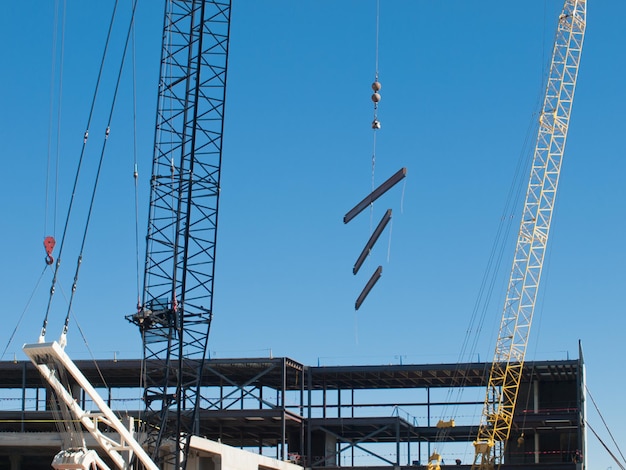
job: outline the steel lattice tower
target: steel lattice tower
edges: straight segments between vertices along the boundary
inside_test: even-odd
[[[206,354],[212,314],[215,251],[222,152],[222,140],[229,41],[231,0],[167,0],[165,9],[149,214],[143,300],[137,313],[127,318],[140,327],[145,361],[157,359],[162,365],[159,370],[144,370],[147,445],[154,461],[184,469],[187,461],[188,437],[196,432],[196,413],[200,403],[201,373]],[[159,454],[159,448],[167,438],[178,443],[177,451]]]

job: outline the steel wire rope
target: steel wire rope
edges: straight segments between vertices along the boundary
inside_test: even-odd
[[[43,342],[45,338],[49,315],[57,281],[64,246],[74,202],[79,178],[82,166],[92,118],[94,113],[95,103],[101,80],[113,26],[118,4],[118,0],[116,0],[111,17],[99,70],[87,120],[86,130],[84,136],[71,194],[62,235],[59,251],[56,262],[48,302],[40,335],[39,342]]]
[[[59,34],[59,0],[55,0],[55,9],[52,40],[50,89],[48,136],[47,161],[46,171],[45,194],[44,237],[48,234],[49,199],[50,191],[50,178],[52,154],[53,125],[54,105],[54,95],[56,79],[56,74],[57,56],[61,55],[58,60],[60,69],[59,74],[59,83],[57,111],[56,132],[55,172],[54,183],[54,204],[52,221],[53,227],[52,234],[56,236],[56,220],[58,193],[59,148],[61,127],[61,113],[62,103],[64,50],[66,7],[66,2],[63,3],[63,17],[61,23],[61,41],[60,54],[57,48],[57,42]]]
[[[94,203],[105,154],[114,110],[117,100],[119,89],[132,29],[134,22],[134,18],[137,4],[137,0],[133,0],[133,6],[119,67],[106,127],[105,134],[101,149],[100,156],[91,195],[89,206],[76,267],[68,308],[61,336],[63,342],[68,330],[72,306],[77,286],[79,271],[82,263],[82,259],[91,218],[93,211]]]
[[[161,55],[161,61],[162,73],[165,75],[169,70],[169,75],[165,77],[160,77],[159,87],[164,87],[163,79],[167,77],[172,84],[172,62],[168,63],[165,68],[162,63],[166,60],[165,51],[171,51],[172,45],[172,29],[174,22],[172,18],[172,2],[169,0],[164,3],[164,22],[163,26],[164,34]],[[145,255],[146,263],[146,267],[152,251],[152,242],[151,231],[154,229],[149,221]],[[165,93],[159,93],[157,107],[157,121],[166,110],[166,99]],[[175,207],[175,198],[173,190],[174,184],[174,163],[173,158],[170,161],[170,173],[172,190],[171,193],[171,208]],[[156,202],[151,199],[155,195],[151,191],[148,219],[150,221],[154,220],[156,212]],[[144,275],[143,299],[140,306],[144,307],[147,301],[146,296],[149,282],[148,275],[148,270],[146,269]],[[155,146],[161,141],[163,132],[163,126],[156,125],[155,132]],[[155,157],[152,170],[153,176],[157,174],[157,162]],[[170,109],[167,110],[171,115],[173,107],[172,104],[173,99],[170,94],[169,99]],[[170,139],[169,144],[171,149],[173,146],[173,138],[171,129],[169,133]],[[175,215],[172,210],[171,223],[172,227],[175,227]],[[172,236],[176,233],[173,230]]]
[[[76,325],[82,338],[86,348],[95,367],[98,373],[100,379],[105,388],[109,389],[108,384],[100,368],[88,342],[85,335],[83,330],[75,315],[73,315],[72,318]],[[69,303],[69,299],[65,292],[61,283],[59,283],[61,294],[66,302]]]
[[[141,311],[141,277],[139,239],[139,200],[138,177],[137,138],[137,92],[136,82],[137,78],[136,73],[136,34],[135,25],[133,21],[132,26],[132,92],[133,114],[133,168],[134,190],[135,231],[136,270],[136,277],[137,311]],[[143,379],[144,367],[144,361],[140,361],[140,379],[139,390],[143,389],[144,385]],[[140,406],[138,418],[140,424],[142,417],[142,411]],[[141,400],[141,391],[140,392],[139,400]]]
[[[547,6],[547,0],[544,0],[543,11],[543,22],[541,47],[542,53],[542,78],[547,74],[545,56],[546,58],[545,43],[546,36]],[[531,387],[529,386],[526,397],[525,408],[527,410],[530,402],[531,392]],[[524,413],[522,423],[522,429],[524,429],[526,425],[527,413]],[[541,315],[543,312],[543,303],[541,303],[542,307],[540,310],[539,320],[539,324],[541,324]],[[533,369],[528,383],[532,383],[533,376],[535,372]],[[535,349],[534,351],[536,357],[538,343],[535,341]],[[520,437],[523,439],[524,435],[523,430]],[[548,269],[549,265],[550,257],[548,257]],[[518,440],[518,447],[519,445],[519,438]],[[539,325],[539,330],[541,329]],[[556,210],[555,215],[556,217]]]
[[[134,188],[135,232],[136,267],[137,311],[141,310],[142,303],[141,294],[141,277],[139,239],[139,199],[138,178],[139,174],[138,170],[137,133],[137,92],[136,82],[137,78],[136,73],[136,34],[135,25],[133,21],[132,26],[132,36],[131,40],[132,44],[131,54],[132,68],[132,92],[133,114],[133,170]],[[144,377],[144,373],[146,373],[146,365],[144,359],[140,363],[140,381],[139,385],[140,395],[137,399],[142,400],[141,394],[145,384]],[[143,410],[140,406],[138,417],[138,422],[140,426],[143,418]],[[146,341],[145,340],[142,333],[142,341]]]
[[[371,160],[371,190],[374,191],[375,187],[375,176],[376,154],[376,146],[377,128],[375,123],[377,123],[378,103],[375,99],[378,91],[374,90],[374,95],[371,96],[374,103],[373,122],[372,124],[373,134],[372,155]],[[375,77],[374,84],[378,83],[379,75],[379,32],[380,28],[379,24],[380,12],[380,0],[376,0],[375,32]],[[370,205],[370,234],[373,230],[373,225],[374,205],[373,201]]]
[[[391,253],[391,244],[393,228],[393,220],[391,220],[389,224],[388,244],[387,249],[387,261],[389,264]]]
[[[11,344],[27,311],[34,297],[36,292],[48,266],[49,265],[45,265],[40,276],[36,283],[26,304],[10,337],[1,355],[0,356],[0,360],[2,360],[7,351]]]
[[[85,333],[77,319],[75,315],[72,318],[76,325],[86,347],[92,361],[96,369],[102,383],[105,388],[110,389],[106,380],[101,370],[90,346],[87,340]]]
[[[467,363],[466,372],[469,365],[470,358],[475,355],[481,332],[483,328],[486,316],[497,281],[505,251],[512,227],[514,215],[524,187],[523,175],[528,174],[533,155],[530,146],[532,134],[537,128],[536,117],[540,114],[536,110],[529,121],[522,147],[518,158],[497,229],[475,302],[457,361],[455,375],[459,375],[462,363]],[[459,400],[463,393],[463,388],[467,381],[467,374],[464,374],[456,390],[448,389],[447,402],[451,400],[454,392]],[[541,105],[542,93],[547,82],[547,74],[545,71],[536,99],[535,109],[540,109]],[[450,416],[455,415],[459,405],[454,405]],[[448,409],[448,405],[444,405],[441,416],[443,418]],[[440,436],[442,442],[447,435],[445,431]]]
[[[376,78],[378,78],[379,62],[379,26],[380,20],[379,22],[380,16],[380,0],[376,0],[376,41],[375,58]]]
[[[521,427],[522,431],[517,441],[519,448],[523,444],[524,438],[524,430],[526,426],[526,422],[528,413],[527,412],[530,401],[531,393],[531,385],[533,382],[533,378],[535,375],[535,369],[533,368],[530,375],[529,380],[529,385],[525,403],[524,408],[522,423]],[[520,441],[521,438],[521,443]]]
[[[538,339],[541,334],[541,326],[544,310],[545,303],[544,302],[550,279],[549,272],[550,274],[552,251],[551,246],[546,247],[545,275],[541,276],[545,279],[542,283],[543,288],[538,294],[538,299],[536,303],[539,307],[538,312],[533,316],[537,319],[533,322],[535,326],[533,329],[538,333],[535,336],[533,356],[536,357],[538,348]],[[557,218],[558,220],[558,207],[553,208],[553,219],[554,221],[551,226],[552,239],[554,236],[558,229]],[[530,400],[531,390],[529,386],[526,399],[526,409],[528,409],[528,404]],[[527,413],[524,413],[522,423],[522,428],[526,426]],[[534,368],[531,372],[530,382],[532,382],[532,377],[534,373]]]
[[[375,175],[376,153],[376,147],[377,127],[376,129],[378,104],[375,100],[374,102],[374,117],[372,125],[373,133],[371,167],[371,190],[375,191]],[[376,0],[375,33],[375,83],[378,83],[379,73],[379,37],[380,0]],[[370,210],[369,231],[371,236],[374,229],[374,203],[370,202]],[[358,327],[357,314],[355,309],[354,318],[355,338],[357,346],[359,343],[358,336]],[[373,100],[375,95],[371,95]]]
[[[172,16],[173,3],[169,0],[164,2],[163,23],[163,41],[161,53],[161,67],[166,59],[165,51],[172,51],[173,36],[172,31],[174,23]],[[150,222],[148,222],[148,233],[146,238],[145,263],[145,268],[143,282],[142,301],[138,308],[145,308],[147,300],[149,279],[148,276],[148,265],[152,249],[153,239],[150,234],[153,228]],[[141,328],[140,331],[143,348],[140,369],[140,389],[145,390],[148,383],[147,376],[148,372],[146,352],[146,347],[147,341],[145,328]],[[160,110],[165,110],[166,102],[166,98],[165,93],[159,93],[157,105],[157,120],[158,122]],[[170,165],[172,194],[171,192],[171,208],[175,207],[175,199],[173,190],[174,186],[174,162],[172,157]],[[149,206],[148,221],[154,220],[156,212],[156,204],[152,199],[154,192],[151,192]],[[157,125],[155,129],[155,145],[160,142],[163,131],[162,127]],[[169,73],[169,83],[172,83],[172,62],[169,62],[162,72],[164,74]],[[144,412],[147,408],[147,406],[138,414],[140,425],[147,429],[148,423],[144,421]],[[153,161],[152,173],[156,175],[157,167],[156,157]],[[172,212],[171,224],[175,228],[175,215]],[[170,131],[170,149],[173,145],[173,137]],[[172,97],[170,94],[169,101],[169,106],[172,107]],[[161,76],[159,86],[160,87],[164,86]],[[169,369],[166,372],[169,378]],[[169,109],[170,113],[173,109]]]
[[[375,128],[373,132],[372,158],[371,159],[371,191],[374,191],[375,187],[375,173],[376,151],[376,139],[377,133]],[[374,227],[374,202],[371,202],[370,205],[370,229],[369,227],[370,235],[373,231]],[[377,115],[375,110],[374,117],[378,116]]]
[[[587,425],[594,435],[609,454],[613,459],[618,466],[623,470],[626,470],[626,468],[618,459],[615,455],[608,447],[605,442],[601,439],[599,435],[595,430],[590,424],[589,422],[585,420],[585,424]]]
[[[513,226],[515,205],[517,201],[521,198],[524,182],[521,178],[522,175],[528,174],[532,156],[527,148],[531,133],[535,128],[531,118],[527,131],[522,150],[520,154],[513,179],[492,247],[476,301],[472,313],[470,324],[467,331],[467,339],[472,338],[471,342],[463,345],[462,352],[467,358],[473,357],[476,353],[481,332],[482,332],[491,300],[499,275],[505,250],[508,246],[506,242],[509,238]],[[485,361],[486,374],[491,363]],[[533,120],[538,115],[534,113]]]
[[[528,147],[531,136],[531,132],[536,131],[537,125],[536,118],[539,114],[544,91],[548,80],[548,70],[545,63],[545,44],[542,48],[542,58],[541,75],[542,79],[537,94],[535,105],[535,110],[527,128],[522,150],[519,156],[512,183],[509,190],[501,218],[501,222],[498,228],[492,249],[482,281],[472,315],[472,319],[474,319],[474,311],[483,304],[483,315],[482,319],[479,323],[477,331],[480,331],[484,322],[484,313],[494,288],[497,276],[497,271],[492,275],[488,285],[486,299],[483,303],[483,298],[485,290],[485,286],[489,278],[489,272],[493,263],[494,258],[498,260],[497,267],[503,256],[504,245],[497,240],[506,240],[510,232],[515,209],[514,204],[519,200],[523,187],[521,176],[527,174],[532,160],[532,155]],[[502,220],[509,220],[504,235],[501,234],[502,226]],[[545,38],[546,23],[545,19],[546,13],[544,9],[543,36]],[[476,339],[472,348],[469,354],[473,355],[477,341]],[[496,256],[496,245],[500,245],[499,251]],[[516,188],[515,193],[515,197],[512,197],[514,187]],[[470,322],[470,329],[474,323]]]
[[[589,389],[585,383],[585,388],[600,418],[611,438],[618,451],[624,462],[626,462],[626,459],[615,439],[599,408]],[[590,428],[591,426],[585,420],[585,421]],[[597,435],[596,433],[596,437],[598,437]]]
[[[551,66],[547,66],[545,46],[546,30],[547,29],[546,24],[547,13],[546,8],[547,5],[544,1],[543,41],[542,39],[542,63],[541,76],[542,78],[540,91],[538,95],[537,108],[539,110],[543,109],[542,103],[546,98],[547,89]],[[538,298],[538,302],[541,306],[538,312],[541,314],[543,307],[543,298],[545,295],[545,281],[542,295]],[[551,47],[556,47],[558,35],[559,33],[557,28],[553,42]],[[550,250],[546,247],[546,251],[548,254],[548,258],[546,262],[547,268],[549,270],[550,254]],[[528,173],[528,168],[535,157],[534,152],[526,167],[526,173]],[[489,295],[491,295],[495,281],[495,277],[493,278]],[[540,116],[541,111],[536,111],[533,116]],[[558,211],[554,209],[555,217]],[[534,151],[537,152],[536,143]],[[477,337],[474,342],[476,345],[477,341]],[[535,350],[537,346],[537,343],[535,343]],[[530,394],[530,388],[527,393]],[[523,188],[520,185],[520,190]]]
[[[47,156],[47,161],[45,185],[45,201],[44,224],[43,236],[47,236],[48,224],[48,199],[49,193],[50,171],[52,136],[52,129],[54,102],[55,67],[57,54],[56,49],[56,41],[58,33],[58,15],[59,1],[55,0],[55,10],[53,26],[51,71],[49,96],[50,94],[49,105],[48,141]]]
[[[136,82],[136,34],[134,22],[132,24],[132,36],[131,40],[132,44],[131,55],[132,69],[132,102],[133,140],[133,168],[134,190],[135,231],[136,273],[137,308],[139,311],[141,302],[140,267],[139,232],[139,212],[138,179],[137,137],[137,105]]]
[[[484,303],[482,300],[484,290],[483,288],[488,271],[491,265],[491,258],[495,244],[492,248],[492,252],[488,266],[485,271],[477,299],[473,310],[468,333],[473,326],[477,309],[479,309],[482,302],[482,311],[474,339],[469,353],[472,357],[476,350],[479,336],[478,334],[482,329],[484,324],[486,313],[495,285],[505,246],[504,240],[508,239],[513,218],[512,206],[509,219],[501,244],[494,273],[491,277]],[[544,2],[544,15],[543,28],[542,53],[541,84],[538,92],[533,117],[528,127],[523,148],[527,147],[530,136],[530,132],[537,129],[536,117],[540,115],[540,111],[542,108],[542,101],[545,100],[545,91],[547,87],[549,75],[549,68],[546,67],[545,38],[547,10]],[[528,174],[529,170],[534,154],[529,153],[526,160],[521,159],[525,152],[521,152],[519,161],[517,166],[515,180],[522,174]],[[520,179],[514,200],[519,200],[523,186]],[[520,173],[520,167],[524,160],[524,173]],[[558,33],[557,29],[553,43],[556,44]],[[507,198],[507,204],[505,208],[509,206],[509,198]],[[506,216],[506,208],[502,215]],[[497,231],[500,232],[500,226]]]
[[[56,393],[53,393],[49,402],[55,424],[63,443],[62,449],[71,449],[84,448],[85,442],[83,429],[80,421],[74,418],[66,402],[57,398]],[[46,363],[48,367],[54,374],[62,385],[65,390],[72,390],[65,367],[56,358],[48,357]]]
[[[500,268],[512,225],[514,207],[520,196],[523,186],[522,176],[527,168],[530,161],[528,154],[528,147],[534,119],[534,114],[528,126],[522,150],[519,155],[513,176],[498,225],[480,285],[478,294],[473,307],[468,328],[466,330],[463,342],[457,360],[454,373],[457,377],[463,369],[460,365],[467,363],[465,370],[467,373],[470,358],[474,356],[478,342],[479,334],[483,327],[491,297],[497,280]],[[467,382],[467,374],[463,374],[461,380],[456,389],[449,388],[445,401],[450,402],[456,392],[458,400],[463,393],[463,387]],[[440,417],[453,416],[458,406],[452,406],[452,412],[448,413],[448,405],[444,405]],[[442,441],[448,433],[443,430],[436,441]]]
[[[66,0],[64,0],[62,28],[61,48],[60,67],[59,97],[57,111],[57,129],[56,148],[55,171],[55,182],[53,220],[53,233],[56,237],[56,226],[58,210],[59,173],[60,167],[60,152],[61,134],[63,87],[63,82],[62,78],[64,74],[65,40],[65,29],[67,4]]]
[[[53,418],[52,421],[57,429],[62,440],[62,449],[81,448],[84,441],[82,427],[79,419],[74,418],[66,403],[58,399],[56,392],[52,389],[53,391],[48,401]],[[66,390],[71,390],[65,367],[60,362],[50,356],[46,361],[46,364]],[[59,283],[61,294],[66,301],[68,300],[61,283]]]

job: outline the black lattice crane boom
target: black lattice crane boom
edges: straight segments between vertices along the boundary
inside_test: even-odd
[[[152,170],[143,298],[137,312],[127,318],[139,327],[142,337],[145,363],[159,366],[144,372],[145,428],[148,449],[154,461],[169,468],[186,469],[189,437],[197,432],[197,411],[201,404],[200,386],[212,316],[216,242],[225,97],[229,42],[231,0],[167,0],[165,8],[154,151]],[[161,446],[167,439],[178,443],[176,451],[160,452]]]

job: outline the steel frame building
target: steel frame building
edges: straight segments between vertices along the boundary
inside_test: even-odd
[[[306,366],[291,359],[283,358],[215,359],[206,361],[202,380],[203,396],[199,416],[199,435],[224,443],[281,459],[294,461],[306,467],[343,467],[418,468],[424,465],[435,447],[469,443],[476,437],[480,412],[473,418],[457,419],[454,427],[441,425],[435,417],[445,408],[481,410],[482,400],[448,399],[449,391],[485,390],[490,363],[424,365]],[[527,362],[524,366],[519,405],[515,415],[514,430],[507,448],[504,468],[585,469],[584,394],[584,367],[582,358],[572,360]],[[55,426],[55,417],[48,402],[51,396],[34,366],[26,361],[0,361],[0,469],[47,468],[62,443]],[[78,367],[120,415],[142,419],[141,383],[141,360],[102,360],[98,361],[76,361]],[[457,463],[444,455],[444,467],[469,468],[466,462]],[[155,362],[149,369],[160,370]]]

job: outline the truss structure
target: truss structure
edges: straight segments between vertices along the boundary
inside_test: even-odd
[[[199,389],[212,315],[214,266],[222,151],[222,140],[231,6],[229,0],[169,0],[166,7],[164,24],[149,215],[143,301],[136,314],[126,317],[139,326],[143,341],[145,360],[159,359],[161,366],[158,374],[145,370],[145,392],[147,445],[154,459],[177,469],[185,469],[188,439],[197,427],[195,415],[198,403]],[[176,451],[159,456],[159,448],[165,438],[172,438],[180,445]]]
[[[28,344],[23,347],[24,351],[53,390],[56,397],[71,413],[94,438],[118,468],[124,470],[130,468],[129,464],[133,455],[138,459],[146,470],[159,470],[136,440],[131,431],[127,429],[73,362],[57,342]],[[65,449],[58,454],[53,463],[54,468],[59,469],[78,468],[91,468],[95,466],[102,469],[109,468],[95,452],[87,450],[84,444],[80,449]],[[79,388],[92,399],[97,411],[87,411],[82,408],[67,384],[62,383],[59,377],[63,376],[65,372],[69,373]],[[105,433],[100,429],[104,426],[108,427],[117,432],[119,438],[116,440],[112,433]]]
[[[504,447],[510,433],[534,309],[538,291],[556,195],[583,44],[586,21],[586,0],[566,0],[559,20],[542,112],[539,119],[538,135],[508,289],[485,400],[483,414],[475,446],[475,459],[472,469],[491,469],[499,466],[502,462]]]

